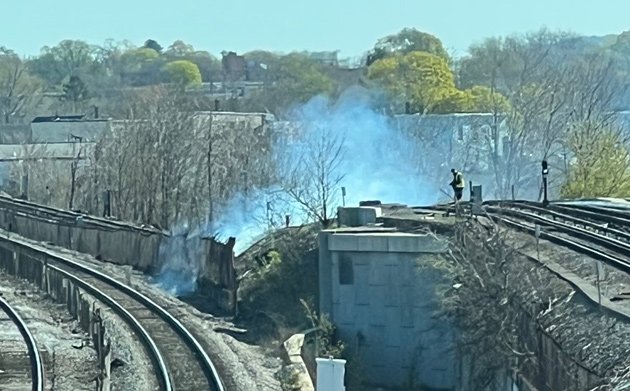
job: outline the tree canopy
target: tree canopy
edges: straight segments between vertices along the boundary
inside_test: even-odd
[[[373,49],[368,55],[367,62],[368,66],[377,61],[395,55],[404,55],[414,51],[427,52],[443,59],[449,62],[450,58],[443,46],[441,41],[436,37],[427,33],[419,31],[413,28],[405,28],[398,33],[387,36],[378,40]]]
[[[63,40],[58,45],[51,47],[43,47],[41,55],[31,61],[30,68],[34,73],[51,84],[56,85],[61,83],[72,75],[78,75],[93,71],[92,67],[95,63],[96,51],[94,47],[83,41],[77,40]]]
[[[167,79],[172,82],[189,86],[192,85],[197,85],[201,84],[202,80],[201,74],[197,65],[189,61],[183,60],[178,60],[167,63],[164,68],[167,75]]]
[[[570,151],[573,158],[568,168],[566,179],[561,190],[562,197],[569,198],[617,197],[624,198],[630,197],[630,149],[618,129],[610,128],[599,128],[589,123],[584,123],[576,127],[570,135],[569,144]]]
[[[40,99],[37,94],[42,88],[42,81],[28,72],[27,66],[23,60],[13,51],[0,46],[0,111],[2,115],[2,122],[7,123],[17,122],[22,117],[37,104]]]
[[[159,53],[161,53],[163,49],[163,47],[156,41],[152,39],[148,39],[144,44],[144,48],[147,48],[152,49]]]
[[[389,92],[397,102],[409,102],[415,111],[433,113],[466,112],[483,111],[493,107],[503,111],[506,107],[506,99],[498,93],[494,93],[487,88],[477,86],[469,90],[462,91],[456,88],[453,73],[444,59],[426,52],[419,52],[415,51],[404,55],[397,55],[379,60],[369,66],[368,77],[375,81]]]

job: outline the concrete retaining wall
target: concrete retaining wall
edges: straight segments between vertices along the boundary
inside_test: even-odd
[[[98,391],[109,391],[111,384],[111,345],[106,332],[101,315],[101,308],[99,303],[82,289],[66,278],[57,271],[47,266],[45,257],[33,251],[6,241],[0,241],[0,268],[11,275],[31,282],[50,295],[56,302],[65,304],[69,312],[78,322],[83,329],[90,334],[93,346],[97,353],[99,374],[96,381]]]
[[[130,224],[93,217],[44,206],[21,200],[0,196],[0,228],[10,231],[34,240],[51,243],[55,245],[89,254],[99,259],[106,260],[113,263],[131,265],[137,269],[145,271],[154,270],[159,267],[159,248],[161,241],[167,236],[159,230],[147,227],[138,227]]]
[[[453,352],[454,345],[453,330],[448,324],[435,318],[434,311],[438,308],[434,298],[434,284],[442,277],[422,266],[429,259],[447,250],[447,242],[431,235],[397,233],[363,232],[338,230],[320,232],[319,280],[320,284],[320,312],[329,314],[341,338],[363,363],[368,383],[396,387],[407,386],[411,381],[437,389],[449,389],[457,386],[460,379],[457,360]]]
[[[577,390],[590,389],[601,383],[602,377],[580,363],[576,359],[563,351],[561,347],[537,322],[530,313],[535,311],[522,310],[520,314],[519,325],[519,332],[529,348],[535,354],[536,360],[532,360],[522,371],[522,376],[517,377],[520,389],[555,389]],[[578,297],[573,300],[580,300]]]
[[[122,265],[129,265],[141,271],[157,274],[169,259],[161,256],[160,249],[172,246],[175,238],[161,231],[151,227],[140,227],[127,223],[109,220],[41,205],[5,196],[0,196],[0,228],[36,241],[45,242],[91,255],[98,259]],[[236,314],[236,293],[237,287],[234,263],[234,237],[224,244],[210,238],[201,240],[197,239],[186,240],[181,249],[176,250],[184,253],[189,253],[198,258],[190,261],[201,264],[198,277],[199,293],[216,303],[220,309],[232,315]]]

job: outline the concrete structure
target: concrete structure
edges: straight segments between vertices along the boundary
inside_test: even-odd
[[[29,142],[31,138],[31,128],[30,124],[5,124],[0,126],[0,144],[19,144]]]
[[[286,352],[289,358],[290,365],[292,365],[294,369],[293,376],[295,376],[294,386],[299,386],[299,391],[314,391],[313,383],[309,375],[308,370],[302,356],[302,348],[304,344],[305,334],[299,333],[293,335],[283,343]]]
[[[342,207],[338,208],[338,219],[341,226],[357,227],[364,226],[376,223],[376,219],[381,216],[381,209],[372,207],[363,207]]]
[[[247,64],[245,59],[243,55],[238,55],[234,52],[222,52],[222,65],[224,80],[227,81],[233,81],[242,80],[246,78]]]
[[[69,143],[65,142],[63,143],[33,144],[0,144],[0,189],[9,192],[18,185],[14,181],[19,178],[17,173],[20,168],[19,163],[45,160],[56,161],[66,161],[69,172],[70,165],[75,159],[81,160],[81,164],[87,163],[86,159],[93,151],[95,143],[79,143],[75,142]],[[79,152],[81,152],[81,156],[79,158]]]
[[[0,195],[0,228],[20,235],[33,240],[51,243],[58,246],[89,254],[97,258],[120,264],[131,265],[137,269],[146,271],[160,269],[159,248],[162,240],[168,237],[165,233],[151,227],[139,227],[129,223],[119,222],[45,206]]]
[[[371,383],[388,386],[406,386],[411,378],[415,383],[441,389],[455,388],[459,380],[458,365],[452,349],[452,332],[448,326],[434,318],[434,310],[438,309],[432,298],[434,294],[434,283],[440,279],[436,272],[425,266],[428,260],[446,251],[448,242],[433,235],[404,233],[376,227],[365,227],[322,231],[319,237],[319,268],[320,312],[330,314],[342,340],[359,354]]]
[[[33,240],[45,242],[91,255],[97,259],[128,266],[147,272],[167,274],[173,266],[180,266],[173,272],[184,280],[191,271],[175,261],[181,258],[195,273],[192,277],[202,295],[216,303],[217,309],[232,315],[236,313],[236,291],[237,287],[233,248],[235,243],[233,237],[225,244],[218,242],[212,238],[203,238],[196,236],[182,240],[152,227],[142,226],[66,211],[0,195],[0,228]],[[186,254],[193,255],[192,259],[186,258]],[[175,252],[180,258],[174,258]]]
[[[194,114],[195,127],[194,132],[196,134],[203,134],[203,132],[208,126],[210,119],[212,119],[213,126],[216,130],[221,129],[232,129],[236,130],[241,129],[253,130],[266,125],[269,121],[273,121],[276,119],[272,115],[264,113],[243,113],[235,112],[213,111],[201,111]]]
[[[317,391],[345,391],[345,368],[346,360],[327,358],[329,359],[321,358],[316,358],[317,368]]]
[[[89,142],[98,140],[102,134],[108,130],[110,125],[110,121],[106,119],[85,119],[84,116],[77,116],[65,117],[55,116],[53,117],[38,117],[33,120],[31,124],[31,142],[36,143],[61,143],[75,141]]]

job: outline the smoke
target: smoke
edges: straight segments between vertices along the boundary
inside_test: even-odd
[[[268,218],[267,203],[271,201],[269,194],[275,191],[270,189],[265,191],[255,190],[248,194],[240,193],[222,208],[218,218],[211,230],[218,238],[224,241],[231,237],[237,238],[234,250],[237,255],[253,244],[263,236],[267,228],[269,228]]]
[[[389,117],[377,112],[374,108],[372,96],[367,90],[356,87],[348,90],[335,101],[322,97],[316,97],[306,104],[293,110],[292,120],[304,124],[303,130],[318,138],[321,132],[341,137],[343,141],[342,153],[343,159],[337,171],[345,176],[340,185],[347,189],[346,205],[358,205],[359,201],[378,199],[385,203],[390,202],[413,204],[427,204],[436,201],[439,193],[438,188],[420,176],[414,163],[418,160],[414,153],[413,144],[401,131],[397,130]]]
[[[185,223],[173,229],[170,236],[161,240],[159,251],[159,259],[166,260],[163,264],[159,273],[155,278],[154,282],[160,287],[171,294],[178,296],[188,294],[194,292],[197,288],[197,280],[202,267],[201,263],[204,258],[202,251],[203,248],[201,240],[205,233],[200,226],[192,231]]]
[[[313,151],[314,146],[326,138],[335,138],[341,146],[341,159],[330,176],[344,176],[337,186],[336,197],[332,201],[333,208],[342,204],[341,187],[346,187],[345,205],[358,205],[361,200],[379,200],[384,203],[429,204],[436,202],[441,194],[438,187],[418,174],[416,148],[417,143],[407,138],[404,133],[396,128],[390,118],[375,109],[374,97],[370,91],[358,87],[349,89],[335,100],[320,96],[314,98],[305,104],[294,108],[281,129],[275,129],[282,134],[275,150],[277,163],[297,167],[294,163]],[[286,215],[290,215],[291,225],[307,223],[308,215],[301,206],[280,190],[283,184],[279,183],[277,187],[256,191],[248,197],[240,194],[232,201],[232,207],[226,209],[217,226],[223,229],[222,233],[237,237],[237,253],[245,249],[263,235],[267,229],[282,226]],[[282,175],[287,173],[287,167],[279,167],[280,176],[279,181],[283,181]]]
[[[343,175],[343,180],[339,184],[331,207],[341,206],[341,186],[346,188],[346,205],[357,205],[362,200],[380,200],[385,203],[428,204],[436,201],[440,193],[438,188],[419,176],[414,164],[417,159],[411,140],[406,139],[402,132],[394,128],[392,120],[374,109],[372,95],[364,89],[354,88],[347,91],[336,100],[318,97],[292,110],[288,123],[296,125],[298,133],[289,143],[285,137],[276,147],[277,161],[290,164],[302,158],[307,149],[322,138],[333,137],[341,143],[341,158],[334,170],[336,175]],[[164,241],[160,249],[160,259],[167,260],[156,279],[157,284],[173,294],[178,295],[194,292],[203,259],[201,237],[216,236],[224,241],[231,236],[236,238],[235,251],[237,255],[254,243],[268,230],[285,225],[285,216],[290,215],[292,225],[307,223],[307,213],[281,190],[282,186],[278,184],[275,188],[253,190],[248,194],[240,193],[218,211],[217,220],[210,226],[203,225],[192,229],[185,225],[177,228],[169,239]],[[280,173],[287,167],[280,167]],[[331,210],[333,216],[337,210]]]

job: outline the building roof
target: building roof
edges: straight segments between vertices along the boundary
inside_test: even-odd
[[[70,121],[78,121],[83,119],[85,115],[82,115],[60,116],[56,115],[57,116],[39,116],[34,118],[32,122],[33,123],[51,122]]]

